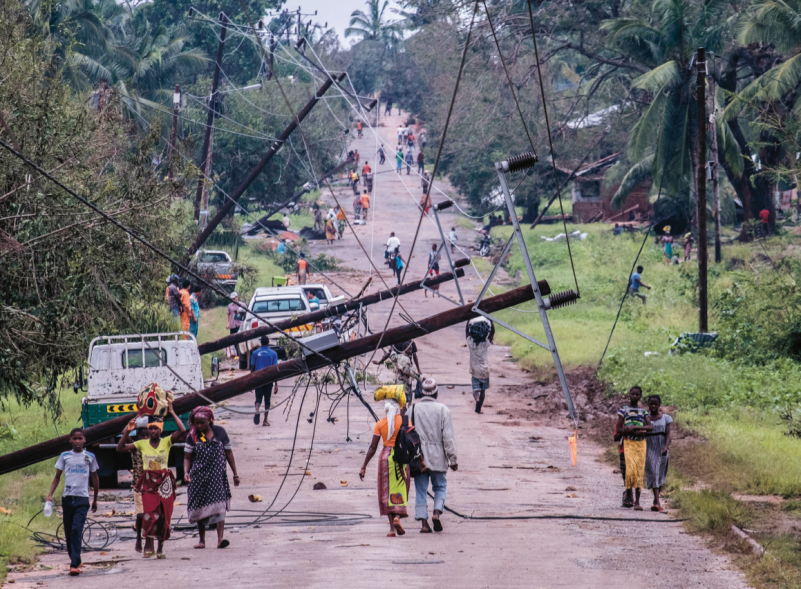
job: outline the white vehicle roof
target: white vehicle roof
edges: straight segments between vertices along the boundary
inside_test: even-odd
[[[129,398],[136,396],[143,387],[154,382],[177,396],[203,389],[203,379],[200,356],[195,338],[189,332],[174,332],[161,334],[104,336],[93,339],[90,344],[88,361],[89,367],[89,387],[87,395],[89,399],[105,399],[111,397]]]
[[[303,288],[299,286],[289,286],[287,287],[260,287],[255,290],[252,300],[260,299],[269,297],[278,296],[285,297],[288,295],[304,296]]]

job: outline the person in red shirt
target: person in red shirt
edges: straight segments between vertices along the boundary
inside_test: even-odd
[[[365,161],[365,163],[362,169],[362,175],[366,175],[371,173],[371,168],[368,161]]]
[[[360,155],[358,151],[359,150],[355,150],[353,156],[354,161],[357,165],[359,163],[360,159]]]
[[[767,237],[769,228],[768,224],[769,222],[770,212],[766,209],[764,209],[759,212],[759,216],[761,220],[762,226],[762,233],[763,237]]]

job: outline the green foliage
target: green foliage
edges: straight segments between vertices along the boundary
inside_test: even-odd
[[[300,252],[302,246],[296,245],[292,247],[295,251],[288,249],[284,254],[280,254],[270,249],[266,249],[262,250],[265,256],[281,268],[287,273],[294,273],[296,269],[299,256],[296,252]],[[310,271],[314,272],[319,271],[334,271],[339,269],[338,264],[339,260],[331,256],[322,253],[315,257],[306,256],[310,266]]]
[[[750,519],[749,511],[744,505],[733,498],[728,493],[708,490],[694,491],[682,490],[674,493],[671,498],[674,504],[681,510],[684,517],[688,518],[690,527],[696,531],[707,531],[728,533],[733,523],[739,526],[746,525]]]

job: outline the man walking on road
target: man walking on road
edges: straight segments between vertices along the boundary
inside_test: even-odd
[[[269,347],[269,340],[268,336],[262,336],[260,340],[261,345],[258,349],[254,351],[251,357],[251,372],[269,367],[278,364],[278,358],[276,352]],[[268,415],[271,405],[271,397],[273,390],[274,382],[255,387],[255,411],[253,419],[254,424],[258,426],[260,419],[260,406],[263,399],[265,411],[264,415],[263,426],[269,426]]]
[[[407,167],[407,175],[410,175],[411,165],[412,167],[413,159],[412,150],[410,149],[407,153],[405,157],[405,159]]]
[[[454,472],[458,469],[455,439],[450,411],[447,407],[437,401],[438,391],[436,382],[432,377],[422,382],[422,399],[412,407],[410,421],[419,436],[426,470],[414,477],[415,485],[415,519],[422,522],[421,533],[432,533],[428,518],[427,494],[430,481],[434,496],[433,531],[442,533],[443,529],[440,519],[446,501],[447,481],[446,477],[449,466]]]
[[[360,202],[362,209],[362,219],[366,222],[369,211],[370,203],[370,197],[366,189],[361,196]]]
[[[418,170],[418,174],[422,175],[424,172],[424,157],[423,152],[421,149],[418,153],[417,160]]]
[[[379,165],[383,165],[384,164],[386,160],[385,153],[383,149],[383,147],[379,147],[378,151],[379,159]]]
[[[476,403],[475,412],[480,414],[482,406],[485,400],[485,393],[489,386],[489,370],[488,351],[493,341],[495,332],[494,324],[482,316],[470,320],[466,326],[466,338],[470,356],[470,369],[473,394]]]
[[[396,155],[396,170],[398,174],[401,174],[402,167],[403,161],[403,154],[402,150],[399,145]]]
[[[301,252],[296,267],[296,274],[298,281],[298,285],[305,285],[307,280],[307,276],[311,274],[308,270],[308,263],[305,258],[305,253]]]

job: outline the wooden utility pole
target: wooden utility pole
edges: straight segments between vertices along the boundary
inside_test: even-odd
[[[221,402],[252,390],[257,386],[291,378],[374,351],[378,346],[387,347],[435,332],[480,316],[472,310],[473,302],[420,320],[413,324],[407,324],[362,338],[346,342],[321,352],[322,355],[310,354],[304,358],[288,360],[275,365],[223,383],[216,383],[198,393],[188,394],[176,398],[173,405],[178,415],[188,412],[196,407]],[[47,441],[0,456],[0,475],[5,474],[56,456],[70,449],[69,436],[64,435]],[[488,314],[534,299],[532,287],[528,285],[483,300],[478,308]],[[83,430],[87,445],[102,441],[119,433],[135,414],[129,413]]]
[[[711,75],[708,79],[709,98],[708,99],[709,106],[708,119],[709,123],[706,128],[710,130],[710,154],[711,160],[709,161],[713,191],[713,199],[715,215],[715,264],[720,263],[722,259],[721,246],[721,215],[720,206],[718,149],[716,127],[715,92],[715,82]]]
[[[698,144],[697,189],[697,221],[698,243],[699,301],[699,331],[703,333],[708,332],[707,268],[708,263],[706,215],[707,211],[706,194],[706,167],[703,163],[707,161],[706,148],[706,102],[705,98],[706,78],[706,70],[705,49],[700,47],[697,54],[697,89]]]
[[[209,138],[208,151],[202,175],[210,181],[203,182],[203,188],[201,202],[200,216],[198,221],[198,225],[202,230],[206,227],[208,219],[209,205],[209,197],[211,181],[213,154],[213,142],[214,130],[213,127],[209,129]]]
[[[245,191],[261,172],[274,155],[279,152],[291,134],[315,106],[331,85],[344,79],[344,73],[324,82],[314,96],[297,115],[271,146],[269,150],[235,191],[226,199],[225,204],[220,207],[216,215],[202,231],[190,248],[186,255],[185,262],[189,260],[202,245],[227,214],[231,211]]]
[[[201,161],[199,167],[203,173],[199,176],[194,205],[194,220],[199,222],[200,214],[200,208],[204,182],[204,175],[206,172],[211,140],[211,130],[215,114],[216,94],[219,83],[222,58],[227,29],[227,19],[224,13],[220,12],[219,18],[221,25],[221,32],[211,89],[208,108],[206,126],[202,150]]]
[[[172,159],[176,150],[178,112],[180,105],[180,86],[176,83],[173,101],[172,125],[168,149],[168,154],[167,158],[169,167],[169,171],[168,176],[171,181],[173,177],[172,166]]]

